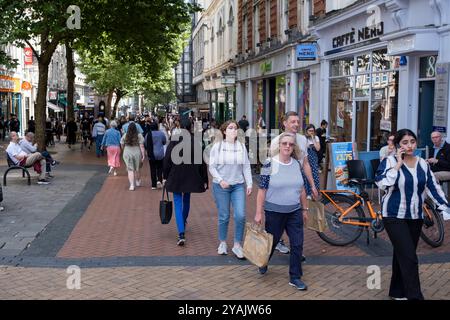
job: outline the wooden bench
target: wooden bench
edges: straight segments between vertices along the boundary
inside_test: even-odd
[[[6,152],[7,158],[8,169],[5,172],[3,178],[3,185],[5,186],[7,185],[6,181],[7,175],[10,171],[15,170],[21,170],[23,178],[25,178],[25,174],[27,175],[28,183],[28,185],[31,185],[31,179],[29,171],[26,169],[31,167],[33,166],[22,166],[14,164],[14,163],[8,154]]]

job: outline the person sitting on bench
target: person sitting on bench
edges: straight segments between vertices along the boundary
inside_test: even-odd
[[[450,179],[450,144],[447,143],[443,137],[441,132],[433,131],[431,134],[431,138],[433,145],[434,153],[432,153],[427,161],[430,165],[430,167],[435,177],[438,182],[449,181]]]
[[[23,140],[22,138],[19,143],[19,144],[22,150],[28,154],[32,154],[36,152],[39,152],[37,146],[37,144],[33,144],[34,137],[34,133],[30,132],[27,132]],[[48,151],[42,151],[41,154],[45,159],[46,161],[46,173],[47,177],[52,178],[51,171],[51,167],[57,165],[58,161],[54,160]]]
[[[25,167],[29,167],[33,166],[35,170],[39,175],[38,184],[47,184],[51,183],[45,178],[45,173],[42,169],[45,165],[46,162],[44,157],[38,152],[33,153],[29,154],[22,150],[19,144],[18,145],[19,138],[18,134],[14,131],[10,132],[10,137],[11,141],[9,145],[6,150],[8,155],[14,163],[16,165]]]

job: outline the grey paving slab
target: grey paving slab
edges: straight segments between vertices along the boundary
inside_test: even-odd
[[[83,165],[76,168],[73,166],[60,166],[55,172],[55,177],[50,185],[44,186],[36,184],[34,178],[31,187],[23,183],[20,176],[16,178],[12,175],[8,177],[7,186],[3,186],[3,190],[4,200],[2,204],[6,209],[0,214],[0,223],[1,241],[2,249],[0,249],[0,255],[16,255],[23,251],[42,231],[46,229],[51,222],[58,216],[72,199],[80,194],[86,187],[90,179],[99,172],[92,166],[88,166],[92,170],[88,170]]]

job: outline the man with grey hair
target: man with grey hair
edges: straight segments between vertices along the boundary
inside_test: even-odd
[[[431,139],[433,143],[433,147],[434,151],[427,160],[435,177],[438,182],[449,181],[450,179],[450,145],[445,140],[441,132],[433,131],[431,134]]]
[[[19,144],[19,135],[14,131],[10,131],[10,137],[11,141],[6,151],[8,155],[15,165],[26,166],[26,167],[33,166],[35,170],[39,175],[38,184],[47,184],[51,183],[45,178],[45,173],[42,169],[45,165],[46,162],[43,156],[38,152],[36,152],[29,154],[22,150]]]
[[[34,137],[34,133],[32,132],[28,132],[23,139],[20,140],[19,144],[22,150],[28,154],[32,154],[38,152],[37,144],[35,142],[33,145]],[[47,151],[43,151],[39,153],[45,158],[46,162],[46,174],[48,178],[52,178],[51,171],[51,167],[56,165],[60,163],[59,162],[53,159],[51,155]]]

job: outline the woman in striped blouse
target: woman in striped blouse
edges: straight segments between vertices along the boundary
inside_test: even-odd
[[[379,188],[386,191],[382,201],[382,211],[384,225],[393,247],[392,275],[389,294],[392,299],[424,299],[421,291],[419,278],[418,261],[416,251],[423,222],[422,207],[426,193],[434,201],[439,210],[448,211],[448,203],[440,186],[436,181],[427,162],[423,159],[414,155],[417,145],[417,137],[410,129],[401,129],[395,136],[394,142],[397,148],[396,156],[389,156],[382,161],[377,171],[375,179]],[[446,211],[443,218],[447,217]]]

